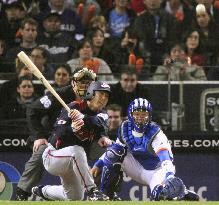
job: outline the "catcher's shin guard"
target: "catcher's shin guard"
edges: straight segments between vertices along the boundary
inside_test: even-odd
[[[120,187],[120,185],[122,181],[123,173],[121,170],[121,164],[123,161],[127,151],[126,150],[123,146],[116,144],[114,144],[108,148],[106,152],[106,154],[103,161],[104,163],[103,170],[102,168],[101,183],[101,191],[109,196],[110,198],[113,197],[114,193],[118,191]]]
[[[123,172],[121,171],[121,167],[120,165],[116,165],[110,168],[106,166],[103,167],[101,178],[101,191],[106,194],[106,195],[110,197],[110,199],[114,197],[114,193],[119,191],[120,187],[123,177]]]

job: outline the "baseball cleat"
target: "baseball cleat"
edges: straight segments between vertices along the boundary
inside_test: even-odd
[[[199,197],[198,194],[197,194],[193,191],[186,189],[184,199],[182,200],[189,201],[199,201]]]
[[[32,196],[30,195],[32,194],[25,191],[18,187],[16,189],[16,195],[15,200],[18,201],[27,201],[28,199],[28,197]]]
[[[32,194],[40,197],[47,201],[51,201],[52,200],[47,198],[43,195],[42,190],[42,188],[45,186],[41,185],[40,186],[36,186],[32,188]]]
[[[96,188],[92,188],[87,194],[88,196],[88,200],[93,201],[108,201],[109,199],[110,198],[101,192],[95,187]]]
[[[122,200],[115,191],[112,196],[109,196],[111,202],[112,201],[122,201]]]

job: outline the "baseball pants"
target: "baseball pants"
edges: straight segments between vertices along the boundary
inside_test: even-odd
[[[61,185],[57,186],[52,186],[48,185],[42,188],[42,192],[45,197],[54,200],[83,200],[85,190],[89,191],[91,188],[96,186],[93,178],[89,171],[89,167],[87,161],[87,157],[83,147],[76,145],[67,147],[57,150],[51,145],[49,144],[45,150],[43,154],[43,163],[46,170],[51,174],[60,177],[61,181]]]
[[[144,185],[148,185],[149,186],[151,191],[153,190],[156,185],[163,184],[167,172],[160,167],[156,169],[152,170],[147,170],[135,159],[131,153],[128,153],[124,160],[122,164],[122,168],[127,175],[137,182]]]

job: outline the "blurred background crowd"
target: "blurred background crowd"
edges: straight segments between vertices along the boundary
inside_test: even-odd
[[[143,88],[139,81],[178,81],[219,80],[219,0],[1,0],[0,5],[0,77],[1,81],[0,90],[0,119],[15,119],[24,116],[26,107],[30,103],[47,92],[42,86],[32,83],[35,78],[17,58],[17,54],[23,50],[41,71],[46,78],[50,79],[55,89],[71,84],[71,75],[78,66],[87,67],[95,72],[100,80],[112,82],[118,81],[113,87],[113,93],[109,103],[117,104],[121,106],[122,117],[126,117],[126,108],[130,101],[137,97],[149,97],[148,91]]]

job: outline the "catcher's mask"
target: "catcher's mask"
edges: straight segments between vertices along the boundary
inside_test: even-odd
[[[74,90],[76,94],[83,98],[85,96],[86,92],[87,89],[91,82],[96,80],[96,75],[93,71],[88,69],[89,68],[84,67],[82,68],[77,68],[74,72],[72,76],[72,83]]]
[[[132,124],[134,128],[137,132],[144,132],[145,130],[145,129],[151,120],[152,114],[151,116],[152,108],[152,107],[150,103],[145,99],[141,98],[138,98],[131,102],[128,108],[128,118]]]

